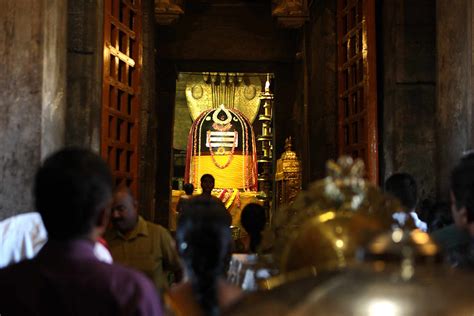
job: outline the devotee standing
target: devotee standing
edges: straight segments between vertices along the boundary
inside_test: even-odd
[[[163,227],[145,220],[138,214],[137,207],[137,203],[132,196],[130,190],[124,186],[117,189],[114,193],[111,221],[113,226],[104,236],[107,241],[114,261],[139,270],[146,274],[155,284],[157,288],[164,289],[169,286],[168,276],[168,272],[172,272],[179,277],[180,267],[178,256],[173,239],[168,231]]]
[[[403,227],[410,216],[417,228],[425,232],[427,231],[427,224],[419,219],[418,215],[415,210],[418,201],[417,190],[417,185],[415,179],[410,175],[406,173],[395,173],[388,178],[385,182],[385,191],[400,200],[403,208],[402,212],[395,213],[393,216],[399,223]]]
[[[212,192],[214,188],[215,184],[215,178],[210,174],[205,174],[201,177],[200,181],[202,192],[201,194],[195,197],[195,199],[204,200],[205,200],[209,201],[210,200],[223,204],[221,200],[218,198],[212,195]]]
[[[245,247],[245,252],[256,253],[262,239],[262,233],[264,229],[266,224],[266,220],[265,209],[259,204],[254,203],[250,203],[245,206],[241,213],[241,223],[243,227],[248,234],[249,240],[244,241]]]
[[[474,183],[474,161],[462,161],[452,170],[450,182],[451,190],[451,208],[454,221],[457,228],[467,233],[470,237],[470,242],[461,248],[453,249],[448,254],[448,261],[454,266],[474,268]]]
[[[112,188],[112,177],[106,163],[98,156],[86,150],[78,149],[65,149],[48,158],[36,174],[34,189],[35,203],[48,234],[48,241],[36,257],[0,270],[0,314],[8,315],[163,315],[155,287],[146,277],[139,273],[119,265],[103,263],[94,256],[94,243],[105,230],[109,217]]]
[[[194,187],[192,183],[186,183],[184,186],[185,195],[180,196],[179,200],[176,207],[176,210],[178,213],[182,211],[185,206],[190,200],[192,197],[194,191]]]

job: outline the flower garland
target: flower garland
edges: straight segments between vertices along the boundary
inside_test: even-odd
[[[244,138],[242,141],[243,152],[244,158],[243,170],[242,171],[244,175],[243,179],[244,181],[243,185],[245,190],[248,190],[250,186],[249,181],[247,165],[248,163],[248,130],[246,122],[241,112],[237,110],[234,110],[236,115],[238,118],[241,124],[242,129],[245,135],[244,134]]]
[[[223,189],[218,198],[224,203],[226,208],[229,209],[235,201],[237,207],[240,207],[240,191],[235,188],[231,190],[227,189]]]
[[[239,190],[234,188],[232,194],[225,204],[225,206],[228,210],[232,205],[237,196],[239,196]],[[240,200],[240,199],[241,198],[237,199]]]

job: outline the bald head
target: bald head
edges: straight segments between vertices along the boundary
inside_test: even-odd
[[[114,227],[119,231],[124,234],[125,234],[133,230],[137,223],[138,219],[137,204],[133,197],[129,188],[125,186],[120,186],[114,191],[113,200],[112,210],[111,215],[111,221]]]

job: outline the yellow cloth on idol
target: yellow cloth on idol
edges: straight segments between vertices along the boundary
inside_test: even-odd
[[[244,188],[249,186],[245,184],[251,183],[252,165],[252,156],[234,155],[230,164],[224,169],[219,168],[213,160],[212,156],[205,156],[193,157],[193,163],[191,173],[191,179],[195,186],[200,187],[200,179],[203,174],[211,174],[215,179],[215,188]],[[215,160],[219,166],[223,166],[231,159],[229,155],[214,155]]]

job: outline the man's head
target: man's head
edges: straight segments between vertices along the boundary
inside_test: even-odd
[[[386,180],[384,185],[385,191],[399,199],[406,211],[411,211],[416,207],[417,201],[417,187],[416,182],[412,176],[406,173],[395,173]]]
[[[95,232],[100,234],[106,227],[109,215],[112,189],[112,177],[109,168],[101,158],[88,150],[76,148],[67,148],[55,153],[46,159],[36,174],[34,186],[35,206],[41,216],[48,234],[48,238],[54,240],[70,240],[78,238],[88,238]]]
[[[244,208],[241,213],[241,223],[244,229],[251,235],[256,235],[261,233],[265,227],[266,223],[266,218],[265,209],[260,204],[252,203],[248,203]]]
[[[194,185],[191,183],[186,183],[183,188],[184,188],[185,193],[188,195],[192,195],[194,190]]]
[[[451,185],[451,196],[452,206],[451,204],[452,213],[455,224],[459,227],[466,227],[469,223],[474,222],[474,161],[462,161],[451,171],[450,187]]]
[[[212,175],[208,174],[204,174],[201,178],[201,185],[203,193],[203,194],[207,194],[210,195],[213,189],[214,189],[215,181],[214,177]]]
[[[125,186],[120,186],[114,191],[111,215],[111,221],[115,228],[122,233],[126,233],[134,229],[137,223],[138,217],[137,207],[137,203],[134,199],[132,195],[130,190]]]

